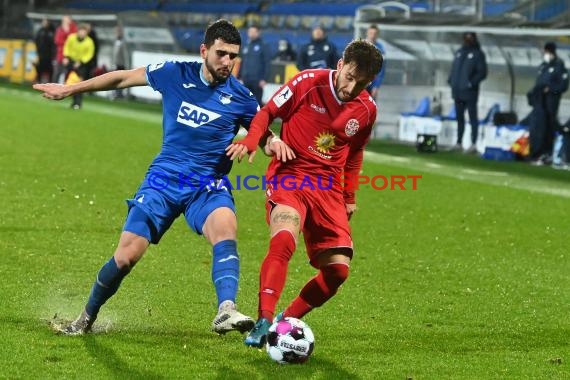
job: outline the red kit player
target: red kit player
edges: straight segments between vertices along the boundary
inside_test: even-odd
[[[269,140],[265,149],[276,153],[267,170],[267,217],[271,234],[268,252],[261,266],[258,317],[257,323],[244,342],[247,346],[262,347],[273,319],[276,306],[285,283],[288,264],[296,247],[298,235],[302,230],[311,265],[319,270],[278,318],[289,317],[301,318],[314,308],[322,305],[333,296],[348,276],[353,247],[348,219],[356,209],[354,186],[344,186],[360,173],[364,149],[376,119],[376,105],[365,89],[381,69],[383,60],[381,53],[374,45],[362,40],[351,42],[344,51],[336,70],[320,69],[303,71],[279,89],[270,102],[257,113],[245,139],[234,143],[227,148],[227,153],[232,159],[241,158],[249,152],[251,161],[258,143],[276,117],[282,118],[281,138],[292,150],[276,150],[269,146],[278,137]]]

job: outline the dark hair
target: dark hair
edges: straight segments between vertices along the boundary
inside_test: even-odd
[[[368,29],[373,29],[378,31],[379,29],[377,25],[375,24],[373,24],[369,26]]]
[[[382,67],[383,61],[383,57],[378,48],[371,43],[365,40],[355,40],[348,44],[343,53],[343,61],[345,65],[351,63],[356,67],[357,72],[361,73],[367,77],[373,77],[379,73]]]
[[[207,27],[204,38],[204,43],[207,48],[211,47],[214,43],[216,39],[220,39],[226,43],[230,44],[241,45],[241,37],[239,32],[233,24],[227,20],[223,19],[219,19]]]
[[[544,44],[544,50],[549,52],[555,55],[556,55],[556,46],[555,42],[550,41]]]

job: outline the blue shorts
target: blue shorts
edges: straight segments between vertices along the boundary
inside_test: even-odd
[[[184,214],[186,220],[191,229],[201,235],[203,226],[207,218],[215,209],[223,207],[230,208],[235,214],[235,204],[230,189],[223,186],[199,186],[193,187],[185,186],[179,187],[172,176],[169,186],[162,187],[155,184],[149,176],[154,173],[149,172],[133,198],[127,200],[128,208],[128,213],[123,230],[144,237],[152,243],[157,244],[165,233],[180,214]]]

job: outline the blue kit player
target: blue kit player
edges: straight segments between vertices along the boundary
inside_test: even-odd
[[[128,200],[128,214],[114,256],[100,269],[84,310],[76,320],[58,328],[63,334],[76,335],[90,331],[102,305],[117,291],[123,279],[142,257],[150,243],[156,244],[178,216],[183,214],[190,228],[207,239],[213,247],[212,278],[218,298],[218,312],[212,324],[212,331],[221,334],[234,330],[244,333],[254,326],[253,320],[237,311],[235,305],[239,274],[239,257],[236,246],[237,224],[233,197],[222,179],[231,170],[231,163],[224,150],[232,141],[241,126],[248,127],[259,106],[253,94],[235,79],[231,74],[241,43],[240,34],[232,24],[225,20],[219,20],[208,26],[200,52],[203,62],[166,62],[136,69],[115,71],[72,85],[48,84],[34,85],[35,89],[43,92],[44,97],[57,100],[80,93],[148,85],[163,95],[163,143],[161,151],[153,161],[142,184],[132,199]],[[271,149],[283,150],[284,143],[278,140],[270,142]]]

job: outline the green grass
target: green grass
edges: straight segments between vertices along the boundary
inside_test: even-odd
[[[0,378],[54,378],[345,379],[570,379],[570,261],[568,257],[570,173],[512,163],[497,163],[453,153],[419,155],[411,147],[372,141],[363,170],[368,176],[422,174],[417,190],[376,191],[367,186],[358,191],[359,210],[352,222],[355,253],[350,278],[334,299],[305,318],[316,334],[315,351],[309,362],[301,366],[280,366],[271,362],[263,351],[247,349],[238,333],[219,337],[208,330],[215,311],[215,295],[210,280],[210,247],[179,219],[158,246],[152,246],[114,298],[103,308],[98,323],[108,332],[79,337],[55,336],[46,323],[54,316],[72,318],[81,311],[98,268],[112,255],[126,213],[125,199],[132,196],[161,143],[160,111],[153,105],[117,104],[87,97],[83,111],[70,111],[68,102],[50,102],[30,92],[0,86],[2,117],[0,128],[0,324]],[[255,316],[259,266],[266,252],[268,233],[264,220],[263,191],[236,191],[242,271],[238,301],[242,311]],[[280,307],[292,299],[314,271],[308,266],[304,248],[300,247],[294,256]],[[267,162],[260,154],[254,165],[236,164],[233,174],[262,174]]]

